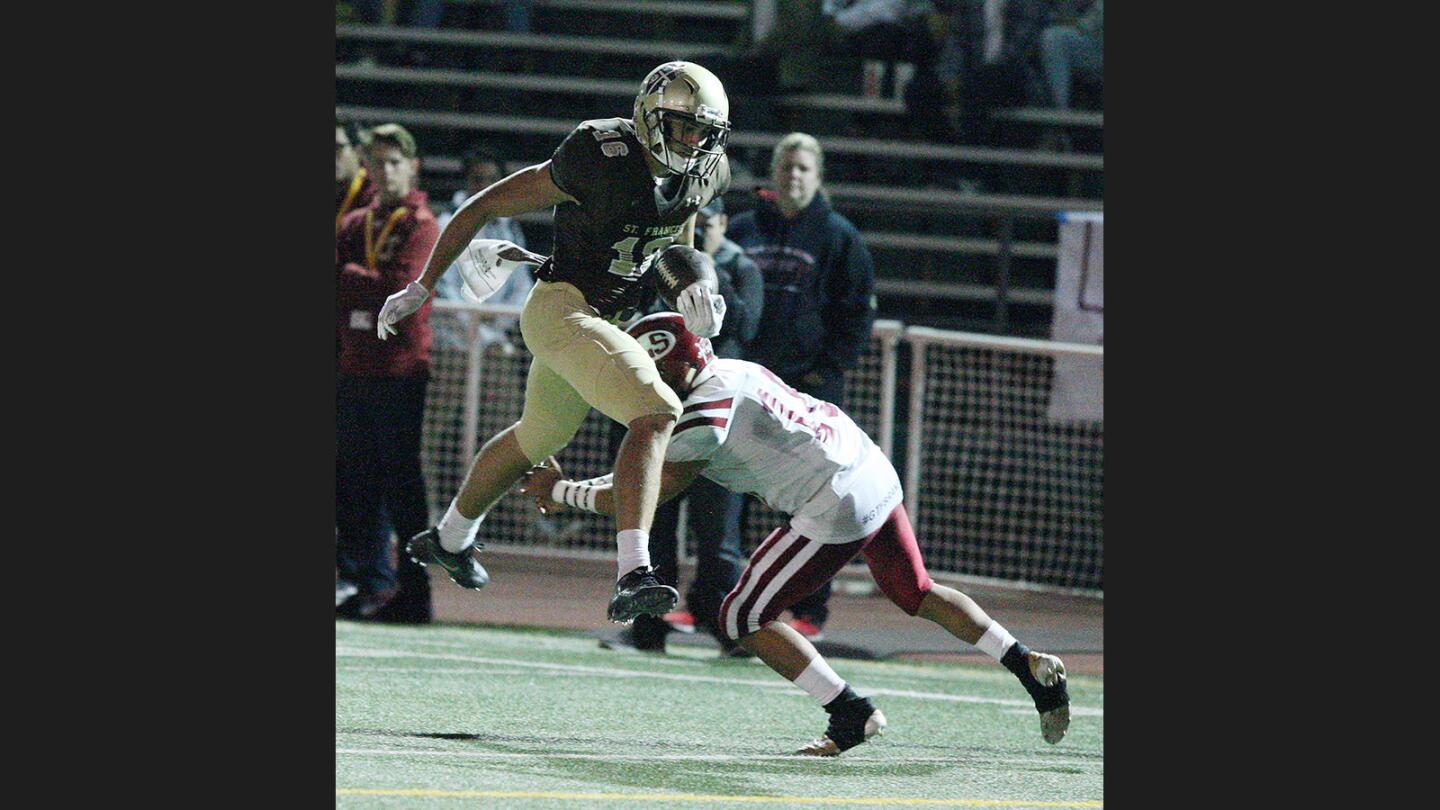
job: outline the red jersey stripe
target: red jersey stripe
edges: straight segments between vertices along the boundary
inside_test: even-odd
[[[689,413],[700,410],[707,410],[724,408],[727,409],[733,404],[733,397],[721,400],[691,404],[683,409],[682,413]]]

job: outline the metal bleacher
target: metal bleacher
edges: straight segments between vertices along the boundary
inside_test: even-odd
[[[800,128],[818,137],[826,151],[826,189],[835,208],[858,226],[875,260],[881,315],[923,325],[1036,337],[1048,334],[1056,257],[1058,211],[1102,211],[1103,153],[988,148],[923,142],[908,136],[905,109],[898,99],[861,96],[856,61],[854,82],[841,81],[824,92],[770,96],[727,81],[735,127],[728,146],[735,175],[730,202],[745,206],[750,189],[767,182],[769,150],[784,132]],[[511,169],[546,159],[563,136],[586,118],[628,116],[640,77],[663,60],[735,57],[736,34],[747,21],[748,3],[721,0],[533,0],[530,34],[501,31],[500,0],[450,0],[449,26],[437,30],[347,23],[336,25],[336,116],[371,124],[394,120],[410,128],[422,146],[424,187],[442,204],[461,186],[459,154],[479,141],[503,155]],[[1016,126],[1102,129],[1103,113],[1008,109],[997,114]],[[519,218],[536,250],[548,250],[551,229],[548,211]],[[1010,183],[974,192],[963,180],[978,171],[1042,193],[1009,193]],[[393,58],[399,52],[424,55],[421,59]]]

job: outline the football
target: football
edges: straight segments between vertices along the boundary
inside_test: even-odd
[[[682,245],[671,245],[656,255],[652,268],[657,292],[669,309],[678,310],[676,298],[681,291],[698,281],[705,284],[712,293],[718,294],[718,279],[711,257],[697,249]]]

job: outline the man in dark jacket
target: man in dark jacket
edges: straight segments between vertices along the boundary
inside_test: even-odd
[[[420,459],[423,411],[430,370],[430,302],[399,326],[397,338],[382,343],[376,335],[376,317],[387,296],[403,288],[422,268],[440,232],[425,193],[416,188],[418,161],[415,139],[398,124],[376,126],[366,149],[367,167],[378,193],[371,203],[344,216],[337,240],[337,302],[340,313],[340,352],[337,385],[337,463],[336,476],[337,569],[340,577],[358,586],[359,594],[341,606],[342,616],[419,623],[431,621],[430,585],[423,569],[401,553],[398,573],[391,561],[386,516],[403,539],[426,529],[430,523]]]
[[[624,646],[652,652],[664,652],[666,634],[671,630],[708,632],[717,639],[725,656],[743,656],[747,653],[719,629],[717,618],[722,601],[737,582],[742,568],[742,515],[744,498],[701,476],[681,495],[657,507],[651,531],[650,548],[654,567],[662,582],[677,585],[679,508],[682,501],[688,503],[687,529],[696,549],[696,575],[685,594],[685,607],[662,617],[641,616],[614,641],[602,642],[605,647]],[[764,281],[757,266],[726,234],[728,220],[721,197],[717,197],[697,213],[696,244],[714,260],[720,294],[726,302],[726,316],[721,330],[711,343],[717,357],[739,359],[745,347],[757,334],[764,303]],[[656,312],[668,309],[658,297],[648,311]],[[612,442],[617,446],[625,431],[619,424]]]
[[[771,168],[775,191],[761,191],[757,208],[734,216],[728,234],[754,260],[764,276],[765,296],[759,332],[746,348],[744,359],[764,365],[802,392],[844,408],[845,371],[854,367],[869,341],[875,313],[873,262],[855,226],[831,208],[820,187],[823,179],[823,151],[814,137],[799,132],[785,135],[772,152]],[[816,640],[828,614],[829,583],[794,606],[795,628]]]

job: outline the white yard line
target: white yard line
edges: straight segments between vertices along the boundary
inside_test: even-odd
[[[546,663],[521,660],[450,654],[410,652],[396,650],[337,646],[335,657],[366,658],[412,658],[528,668],[616,678],[640,678],[746,686],[764,689],[803,693],[791,683],[778,679],[763,681],[714,676],[656,672],[578,665]],[[857,690],[864,694],[885,695],[923,700],[972,703],[1033,708],[1033,704],[1027,701],[885,688],[865,688]],[[1071,716],[1103,716],[1103,709],[1071,705]]]
[[[706,660],[679,657],[672,655],[654,655],[645,657],[647,665],[657,665],[690,668],[710,666]],[[473,650],[478,646],[474,639],[467,642],[432,639],[406,639],[406,643],[430,647],[438,647],[448,649]],[[581,654],[588,654],[599,648],[597,643],[591,643],[577,649],[572,645],[552,645],[544,648],[548,649]],[[700,652],[705,648],[690,648]],[[588,639],[593,642],[598,642],[598,639]]]
[[[1025,808],[1044,807],[1103,808],[1103,800],[1064,801],[1004,799],[940,799],[885,796],[875,797],[795,796],[718,794],[640,793],[552,791],[449,790],[410,788],[336,788],[336,796],[368,796],[437,798],[554,799],[569,800],[572,806],[594,806],[594,802],[661,803],[673,805],[686,802],[734,804],[811,804],[825,806],[854,805],[973,807],[1002,807]]]
[[[558,759],[610,762],[653,762],[664,761],[687,762],[784,762],[857,763],[973,765],[983,762],[1000,765],[1063,765],[1069,767],[1092,767],[1098,772],[1103,764],[1097,760],[1047,756],[1043,760],[978,756],[960,751],[951,756],[866,756],[847,753],[837,759],[803,756],[780,752],[742,755],[728,754],[680,754],[646,753],[637,754],[540,751],[534,752],[500,752],[428,749],[369,749],[336,747],[336,754],[364,756],[413,756],[462,757],[481,760]]]
[[[435,668],[415,667],[380,667],[362,664],[353,666],[345,666],[338,671],[356,671],[390,673],[429,674],[460,673],[482,673],[488,675],[534,675],[531,670],[478,667]]]

